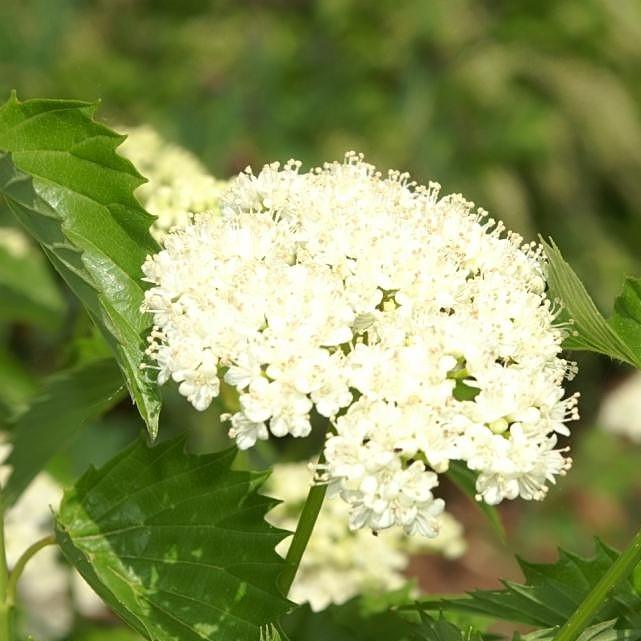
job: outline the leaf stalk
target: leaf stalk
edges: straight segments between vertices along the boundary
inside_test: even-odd
[[[312,533],[323,503],[327,488],[325,484],[320,485],[314,484],[310,488],[291,543],[286,557],[287,567],[281,575],[281,588],[284,595],[288,594],[294,581],[304,553]],[[322,452],[317,463],[322,464],[325,460]]]

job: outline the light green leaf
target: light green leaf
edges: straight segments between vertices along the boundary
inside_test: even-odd
[[[57,520],[57,539],[65,555],[103,599],[134,629],[153,641],[181,640],[258,641],[261,632],[290,608],[290,604],[277,590],[278,577],[287,565],[273,549],[288,533],[266,524],[263,516],[278,502],[257,493],[267,474],[230,470],[236,449],[214,454],[199,456],[184,454],[184,438],[149,448],[141,439],[99,470],[90,470],[64,497]]]
[[[133,191],[143,180],[130,163],[116,154],[115,150],[124,138],[93,120],[94,105],[73,101],[39,100],[20,102],[13,96],[0,110],[0,149],[8,153],[0,154],[0,194],[23,226],[41,245],[46,255],[84,305],[110,345],[123,372],[130,392],[153,438],[157,432],[160,401],[157,387],[140,368],[144,352],[144,335],[149,328],[150,318],[139,311],[143,295],[141,267],[146,255],[158,249],[149,232],[152,217],[143,210],[133,196]]]
[[[552,297],[556,297],[563,305],[565,311],[573,323],[573,332],[564,345],[569,349],[586,350],[598,352],[641,368],[641,360],[619,332],[618,323],[608,323],[595,305],[579,278],[566,261],[552,240],[550,244],[541,241],[548,261],[547,277]]]
[[[33,324],[48,330],[56,328],[63,322],[65,309],[63,300],[48,265],[38,250],[30,245],[28,239],[24,236],[24,245],[14,250],[3,242],[3,236],[9,234],[21,241],[22,230],[11,228],[0,227],[0,301],[0,319],[4,321],[21,321]]]
[[[283,633],[279,632],[274,625],[270,625],[260,629],[260,641],[287,641],[287,640]]]
[[[124,395],[124,383],[120,371],[113,358],[98,355],[94,358],[84,361],[45,380],[41,389],[26,409],[10,422],[11,430],[10,440],[13,447],[7,462],[13,469],[3,492],[4,499],[8,505],[13,504],[33,479],[56,453],[66,446],[90,420],[99,416],[116,404]]]

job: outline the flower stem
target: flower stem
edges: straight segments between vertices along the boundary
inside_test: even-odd
[[[628,548],[622,552],[618,558],[589,593],[565,624],[561,628],[553,641],[575,641],[588,625],[604,603],[610,593],[631,574],[634,569],[641,561],[641,529],[635,536]]]
[[[13,608],[16,602],[17,584],[20,577],[28,561],[39,551],[44,547],[57,543],[53,534],[45,537],[39,540],[27,548],[18,560],[8,577],[8,581],[6,585],[6,593],[5,600],[9,608]]]
[[[326,492],[327,486],[313,484],[310,489],[301,514],[290,546],[286,558],[287,566],[280,579],[282,592],[287,595],[291,588],[320,511]],[[318,463],[324,463],[324,457],[321,452]]]
[[[4,507],[0,498],[0,641],[12,641],[12,607],[9,605],[7,597],[8,592],[9,574],[6,558],[4,534]]]

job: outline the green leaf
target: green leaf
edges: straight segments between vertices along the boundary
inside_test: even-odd
[[[157,432],[160,401],[158,388],[140,367],[144,354],[144,336],[150,325],[150,318],[139,311],[143,296],[141,266],[147,254],[157,251],[157,246],[149,234],[149,227],[153,218],[142,209],[132,194],[143,181],[130,163],[116,154],[115,150],[124,138],[93,120],[94,105],[73,101],[36,100],[20,102],[13,96],[0,110],[0,149],[7,153],[0,154],[0,194],[23,226],[41,245],[48,258],[83,304],[111,347],[124,374],[130,392],[154,439]]]
[[[392,609],[387,609],[371,612],[366,606],[362,598],[355,598],[342,605],[332,605],[320,612],[313,612],[308,605],[302,606],[284,619],[283,626],[292,639],[298,641],[479,641],[483,638],[478,631],[467,625],[462,628],[442,617],[433,618],[425,612],[408,614]]]
[[[91,469],[64,497],[57,520],[57,539],[65,555],[103,599],[134,629],[153,641],[209,639],[219,641],[257,641],[264,630],[290,608],[290,604],[277,590],[277,579],[287,564],[273,549],[288,533],[268,525],[263,517],[278,501],[257,493],[267,474],[230,470],[237,450],[201,456],[184,454],[184,437],[150,448],[140,439],[98,471]]]
[[[123,397],[124,385],[121,373],[112,357],[99,356],[53,375],[45,380],[41,389],[25,411],[18,415],[13,421],[10,439],[13,448],[7,462],[13,468],[4,490],[4,499],[9,505],[13,503],[53,456],[70,442],[91,419],[98,417],[114,405]]]
[[[547,628],[562,625],[577,608],[618,556],[614,550],[597,541],[595,555],[588,559],[560,550],[558,562],[551,564],[534,564],[518,560],[526,580],[525,585],[504,580],[505,590],[480,590],[472,592],[468,596],[448,599],[427,599],[418,601],[416,605],[419,609],[466,612]],[[634,591],[632,582],[628,579],[617,586],[604,603],[598,615],[599,623],[615,619],[619,628],[641,629],[641,599]]]
[[[5,429],[8,419],[26,408],[29,399],[36,390],[35,380],[18,359],[14,357],[11,353],[0,347],[0,428]]]
[[[464,629],[461,629],[441,616],[437,619],[435,619],[423,614],[421,618],[420,630],[412,637],[417,641],[482,641],[482,637],[481,633],[468,626]]]
[[[392,610],[368,614],[363,611],[359,598],[338,606],[333,605],[320,612],[314,612],[307,604],[299,608],[284,619],[283,626],[290,637],[296,641],[381,641],[409,641],[415,628],[397,613]]]
[[[130,629],[124,626],[102,625],[89,624],[85,621],[75,625],[70,637],[68,637],[68,641],[142,641],[142,637]]]
[[[270,624],[263,629],[261,627],[260,637],[259,641],[288,641],[288,640],[285,634],[278,630],[275,626]]]
[[[641,630],[621,629],[615,628],[616,620],[609,620],[588,627],[578,636],[577,641],[638,641],[641,637]],[[558,631],[558,628],[550,628],[541,630],[528,634],[523,637],[514,637],[525,641],[553,641]]]
[[[623,291],[615,301],[614,314],[608,321],[610,325],[623,341],[634,356],[633,363],[637,368],[641,368],[641,279],[627,278],[624,283]]]
[[[62,323],[65,309],[61,295],[54,281],[50,268],[38,250],[31,246],[25,236],[25,245],[17,251],[12,250],[1,242],[3,235],[10,233],[20,239],[21,230],[10,228],[0,227],[0,301],[0,319],[4,321],[20,321],[30,323],[47,330],[58,327]]]
[[[457,461],[451,461],[446,475],[465,493],[483,513],[487,518],[497,536],[501,542],[505,543],[507,539],[505,530],[502,523],[500,515],[496,507],[475,500],[476,492],[476,482],[477,474],[466,466],[463,462]]]
[[[631,364],[641,368],[641,347],[637,342],[637,351],[631,348],[626,338],[630,339],[632,335],[630,317],[627,313],[621,316],[621,321],[607,321],[599,311],[576,274],[564,259],[554,242],[541,241],[548,261],[547,277],[552,296],[558,298],[563,305],[566,313],[572,319],[574,332],[566,340],[565,345],[568,349],[587,350],[601,353]],[[632,300],[621,302],[620,307],[634,311],[634,297],[630,296]],[[621,334],[619,325],[628,327],[626,334]]]

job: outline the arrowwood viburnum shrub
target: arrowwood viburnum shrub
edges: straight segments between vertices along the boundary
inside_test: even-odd
[[[143,309],[153,314],[155,324],[147,354],[157,363],[159,384],[172,378],[195,408],[203,411],[219,393],[221,378],[238,390],[241,409],[230,416],[230,435],[243,450],[270,435],[304,437],[311,433],[310,411],[328,418],[332,426],[324,449],[326,462],[318,466],[316,478],[350,505],[350,527],[380,529],[401,525],[407,533],[436,537],[444,502],[432,493],[451,460],[461,460],[477,473],[477,498],[493,505],[506,498],[541,499],[556,476],[564,473],[572,462],[557,445],[557,434],[568,435],[567,421],[578,418],[576,396],[565,397],[562,382],[574,374],[575,366],[559,355],[566,330],[547,296],[541,249],[524,241],[458,195],[439,197],[439,185],[420,186],[395,170],[384,176],[353,152],[344,159],[301,174],[299,162],[266,165],[256,176],[248,169],[237,177],[221,197],[221,216],[201,215],[165,236],[163,249],[144,263],[145,278],[153,285],[146,293]]]

